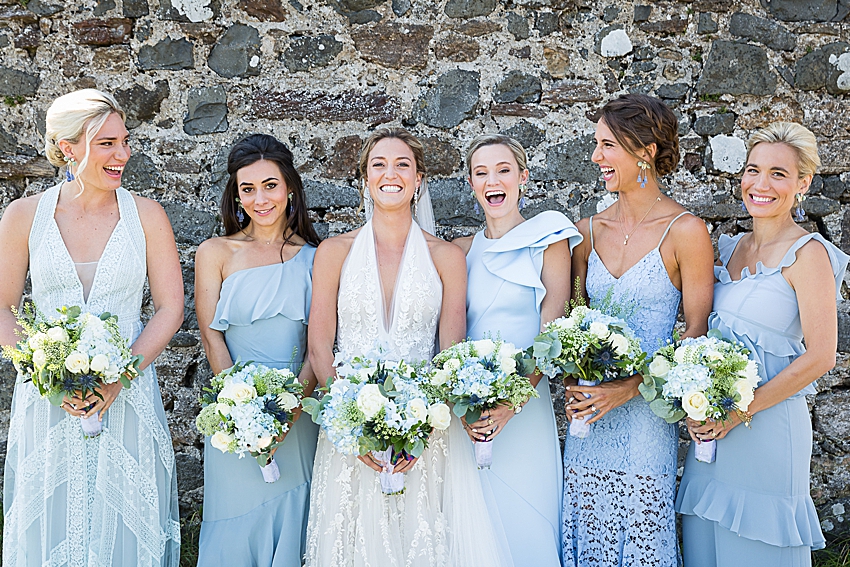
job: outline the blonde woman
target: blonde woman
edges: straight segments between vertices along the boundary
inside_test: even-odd
[[[58,408],[41,398],[32,383],[15,384],[5,467],[3,566],[51,565],[178,566],[180,541],[174,454],[153,364],[183,320],[183,290],[180,267],[171,227],[161,205],[120,188],[122,172],[130,156],[124,113],[111,95],[87,88],[58,98],[47,111],[45,152],[52,165],[68,168],[67,180],[43,193],[10,203],[0,221],[0,249],[5,267],[0,272],[0,342],[5,345],[16,344],[15,319],[10,307],[20,305],[28,270],[31,276],[33,301],[40,311],[50,316],[58,307],[75,305],[97,315],[107,311],[117,316],[122,334],[132,342],[133,353],[143,355],[143,373],[125,390],[120,382],[100,388],[103,398],[68,399]],[[97,438],[84,439],[78,416],[99,413],[105,429]],[[149,281],[155,314],[144,327],[139,319],[145,280]]]
[[[726,422],[687,422],[693,440],[675,507],[683,516],[684,556],[687,567],[797,567],[811,564],[811,550],[825,546],[809,487],[812,431],[805,395],[817,393],[812,382],[834,367],[837,344],[836,300],[849,257],[817,233],[809,233],[795,223],[791,211],[800,206],[820,162],[814,135],[800,124],[779,122],[755,133],[749,141],[749,152],[741,183],[743,202],[753,218],[753,232],[720,237],[713,310],[708,326],[721,331],[726,338],[742,342],[759,364],[760,382],[746,413],[734,414]],[[696,442],[718,439],[716,462],[709,464],[696,461],[693,455]],[[740,426],[749,421],[750,428]]]

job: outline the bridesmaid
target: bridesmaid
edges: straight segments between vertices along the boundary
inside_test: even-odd
[[[565,304],[570,294],[570,253],[583,237],[562,212],[544,211],[526,222],[519,210],[529,175],[526,152],[516,140],[504,135],[482,135],[473,140],[466,157],[469,183],[486,217],[486,228],[473,236],[455,240],[467,254],[468,282],[467,305],[467,329],[470,338],[498,337],[521,348],[529,346],[544,324],[564,314]],[[473,441],[488,442],[497,438],[492,468],[480,472],[488,499],[488,512],[493,523],[506,534],[514,564],[556,567],[561,566],[560,515],[559,502],[563,481],[558,437],[548,382],[536,374],[530,377],[541,398],[529,400],[519,414],[506,407],[496,408],[466,429]]]
[[[794,222],[790,214],[795,205],[799,208],[820,162],[814,135],[800,124],[777,122],[756,133],[749,141],[749,153],[741,184],[743,202],[753,218],[753,232],[720,238],[713,311],[708,325],[721,331],[726,338],[742,342],[759,364],[761,382],[746,413],[723,422],[687,422],[693,440],[719,439],[716,460],[712,465],[695,461],[693,443],[688,455],[676,507],[683,516],[684,556],[687,567],[793,567],[811,565],[811,550],[824,547],[824,539],[810,493],[809,473],[812,445],[812,430],[805,395],[817,393],[813,381],[834,367],[837,344],[836,301],[849,257],[817,233],[808,233]],[[742,418],[752,421],[750,429],[739,427]]]
[[[618,202],[596,216],[580,220],[578,227],[585,240],[573,251],[572,272],[584,282],[590,305],[624,318],[638,336],[644,349],[650,354],[670,338],[682,301],[686,326],[683,337],[702,336],[707,330],[707,318],[711,307],[713,251],[705,224],[660,191],[658,178],[674,171],[679,158],[676,116],[659,100],[643,95],[625,95],[604,105],[596,130],[596,148],[591,159],[599,165],[607,190],[620,193]],[[638,393],[640,375],[592,387],[576,386],[574,379],[567,382],[567,418],[589,416],[593,425],[588,438],[566,437],[564,452],[563,542],[565,565],[584,566],[676,567],[678,559],[674,506],[678,428],[654,415]]]
[[[203,343],[213,373],[227,369],[238,359],[294,371],[305,384],[305,395],[311,395],[316,383],[310,364],[305,358],[307,328],[312,290],[312,265],[319,239],[309,219],[301,178],[294,167],[291,150],[272,136],[255,133],[234,145],[227,160],[229,177],[220,207],[226,235],[203,242],[196,254],[196,310]],[[275,454],[282,478],[273,483],[265,483],[256,460],[223,453],[205,442],[203,522],[200,537],[199,565],[300,567],[304,549],[310,485],[318,431],[310,419],[298,419],[300,411],[295,414],[296,422]]]

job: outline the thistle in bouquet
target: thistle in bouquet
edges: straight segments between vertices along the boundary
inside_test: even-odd
[[[57,309],[58,316],[48,317],[41,313],[31,304],[26,304],[23,313],[13,310],[17,323],[23,329],[17,333],[23,338],[14,347],[3,346],[3,356],[12,361],[22,382],[32,382],[41,396],[60,408],[69,400],[80,402],[73,409],[83,412],[90,411],[94,405],[90,402],[93,397],[105,400],[100,390],[105,385],[119,382],[126,388],[132,386],[130,380],[140,375],[141,355],[133,355],[128,342],[120,333],[117,318],[106,312],[99,316],[83,312],[79,306],[64,306]],[[80,415],[81,426],[86,437],[96,437],[103,429],[98,411],[89,416]]]
[[[289,431],[293,421],[293,412],[300,406],[304,388],[293,372],[286,369],[278,369],[238,361],[231,368],[220,373],[213,378],[209,388],[205,388],[201,401],[202,409],[196,420],[196,427],[203,435],[211,437],[210,444],[224,453],[235,453],[242,459],[247,453],[256,459],[266,482],[275,482],[280,477],[279,468],[273,458],[274,451],[283,444],[285,434]]]
[[[432,385],[422,367],[414,367],[403,361],[382,360],[380,350],[348,360],[338,353],[336,361],[337,377],[329,379],[321,400],[305,399],[303,405],[316,423],[322,425],[329,439],[341,453],[363,457],[371,454],[381,465],[380,481],[384,494],[396,494],[404,491],[404,473],[393,471],[403,462],[409,462],[421,456],[434,429],[445,430],[449,425],[451,416],[440,389]]]
[[[532,397],[539,397],[536,390],[527,377],[517,370],[525,368],[521,363],[521,351],[510,343],[487,338],[479,340],[468,340],[455,344],[439,353],[433,360],[434,369],[431,373],[431,383],[443,389],[445,398],[454,405],[453,411],[456,416],[464,418],[468,425],[478,421],[482,413],[503,404],[519,414],[523,405]],[[492,462],[492,440],[475,442],[476,458],[479,468],[489,468]]]
[[[639,373],[643,367],[646,355],[637,338],[624,320],[586,306],[583,299],[570,301],[568,314],[547,324],[543,332],[535,338],[533,345],[526,352],[526,358],[531,358],[542,373],[551,378],[559,374],[576,377],[579,386],[596,386],[602,383],[629,377]],[[587,415],[571,419],[569,431],[572,436],[583,438],[591,434]]]
[[[706,420],[727,421],[734,412],[747,427],[751,418],[746,412],[754,397],[754,391],[760,379],[758,365],[755,361],[749,359],[749,351],[741,344],[724,339],[718,330],[710,330],[707,336],[677,340],[659,349],[644,372],[644,380],[639,389],[654,413],[669,423],[674,423],[686,417],[705,424]],[[699,442],[695,449],[697,460],[708,463],[714,462],[716,453],[716,443],[713,439]]]

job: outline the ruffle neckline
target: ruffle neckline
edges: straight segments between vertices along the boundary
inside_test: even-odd
[[[310,301],[312,293],[312,263],[316,248],[306,243],[294,257],[285,262],[240,270],[228,276],[223,282],[214,318],[209,328],[223,332],[230,326],[247,326],[256,321],[270,318],[281,315],[293,321],[300,321],[306,324],[309,318]],[[240,294],[250,294],[250,309],[246,309],[246,298]]]
[[[744,538],[761,541],[771,545],[784,547],[797,546],[807,546],[813,549],[822,549],[825,545],[814,503],[808,495],[782,496],[761,493],[728,485],[712,478],[694,475],[684,479],[679,489],[676,510],[682,514],[693,515],[714,522]]]
[[[721,330],[724,337],[732,337],[741,340],[745,337],[751,344],[746,347],[756,346],[766,353],[777,357],[800,356],[805,350],[799,337],[787,334],[765,327],[756,321],[751,321],[743,318],[738,314],[731,313],[724,311],[716,311],[711,313],[709,320],[709,328]],[[761,366],[760,371],[765,372]]]

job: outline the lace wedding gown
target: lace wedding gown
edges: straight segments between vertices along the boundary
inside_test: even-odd
[[[15,383],[5,466],[3,567],[116,566],[178,566],[180,537],[174,453],[153,365],[134,380],[131,389],[123,389],[104,417],[104,430],[97,438],[84,438],[79,420],[40,397],[32,383]],[[124,189],[117,189],[120,218],[104,250],[87,296],[54,218],[60,187],[47,190],[40,200],[29,237],[32,296],[38,309],[50,317],[58,307],[76,305],[96,315],[107,311],[117,316],[122,334],[133,342],[141,332],[140,309],[147,270],[145,237],[132,195]]]
[[[479,564],[491,567],[510,567],[510,557],[504,538],[498,539],[490,525],[471,443],[455,417],[446,432],[435,431],[424,454],[406,476],[404,494],[389,496],[382,494],[377,473],[355,458],[338,453],[321,431],[314,467],[307,535],[307,567],[426,567],[456,567]],[[341,272],[338,299],[337,349],[347,358],[382,346],[390,358],[414,362],[430,360],[435,352],[437,330],[442,300],[442,285],[421,229],[413,221],[399,268],[390,313],[385,313],[372,226],[369,221],[356,237]]]

